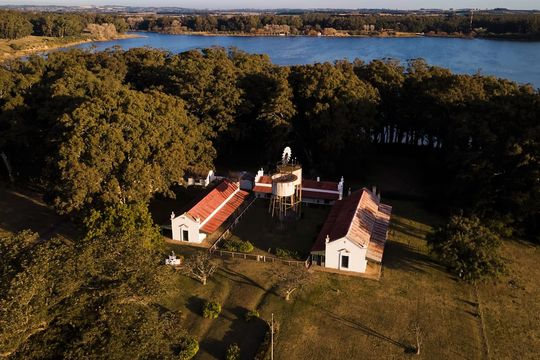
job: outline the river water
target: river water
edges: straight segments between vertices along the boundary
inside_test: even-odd
[[[285,65],[306,64],[344,59],[353,60],[357,58],[367,61],[374,59],[388,58],[399,59],[405,63],[408,59],[423,58],[430,64],[448,68],[457,73],[473,74],[479,72],[486,75],[492,75],[513,80],[522,83],[530,83],[540,89],[540,42],[425,37],[405,38],[369,38],[301,37],[245,37],[223,36],[171,35],[152,33],[139,33],[145,37],[102,42],[86,43],[75,47],[86,48],[95,46],[98,51],[115,46],[119,46],[125,49],[148,46],[167,50],[174,53],[182,52],[191,49],[216,46],[227,47],[235,47],[250,53],[267,53],[275,64]]]

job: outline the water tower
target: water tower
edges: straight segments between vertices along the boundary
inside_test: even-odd
[[[290,148],[286,147],[283,152],[282,159],[276,166],[276,172],[271,176],[272,180],[272,195],[270,203],[270,212],[272,217],[277,216],[282,220],[287,217],[294,217],[299,218],[302,198],[302,170],[301,166],[296,160],[292,158],[292,153]]]

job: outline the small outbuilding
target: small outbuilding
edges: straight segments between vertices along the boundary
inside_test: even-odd
[[[247,191],[241,190],[239,184],[223,178],[215,187],[194,206],[189,210],[181,215],[177,216],[172,212],[171,217],[172,240],[201,244],[206,237],[214,232],[245,202],[249,195]]]
[[[382,204],[379,197],[369,190],[364,188],[355,192],[343,199],[335,202],[326,221],[323,226],[311,251],[312,264],[338,270],[364,273],[369,262],[381,263],[387,237],[392,208],[388,205]]]

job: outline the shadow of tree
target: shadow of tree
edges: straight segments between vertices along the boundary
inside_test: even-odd
[[[309,302],[301,299],[296,300],[302,302],[307,305],[315,308],[319,311],[324,313],[330,318],[352,329],[360,331],[367,335],[378,339],[386,342],[390,344],[401,348],[407,353],[411,351],[411,344],[396,340],[379,332],[378,331],[356,321],[351,320],[334,313],[329,310]]]
[[[219,317],[212,321],[231,321],[230,326],[221,339],[212,338],[207,336],[200,342],[200,348],[202,353],[206,353],[217,359],[224,358],[228,347],[233,344],[237,344],[241,350],[240,359],[253,359],[258,351],[266,332],[266,323],[263,319],[257,318],[252,318],[248,323],[245,319],[245,314],[250,310],[243,307],[237,306],[225,307]]]
[[[383,267],[395,269],[425,273],[427,268],[431,268],[446,273],[445,268],[428,255],[417,250],[403,243],[389,240],[386,245],[384,258],[383,259]]]
[[[187,299],[186,306],[186,308],[192,312],[200,317],[202,317],[203,309],[205,302],[205,300],[197,296],[192,296]]]

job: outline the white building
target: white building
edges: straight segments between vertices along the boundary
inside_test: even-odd
[[[224,178],[220,183],[195,205],[191,209],[179,216],[172,213],[171,218],[172,240],[194,243],[202,243],[207,236],[217,230],[244,202],[249,195],[249,193],[240,189],[238,184]]]
[[[342,176],[340,182],[322,181],[318,178],[314,180],[302,178],[301,188],[302,194],[301,198],[303,203],[308,203],[330,205],[334,204],[337,200],[341,200],[343,197],[344,180]],[[264,174],[264,170],[260,169],[255,177],[254,182],[253,191],[258,198],[270,198],[272,193],[272,177]]]
[[[380,203],[380,199],[372,192],[364,188],[351,194],[342,200],[336,201],[311,251],[312,264],[343,271],[362,272],[366,271],[368,261],[381,264],[392,210],[390,206]]]

